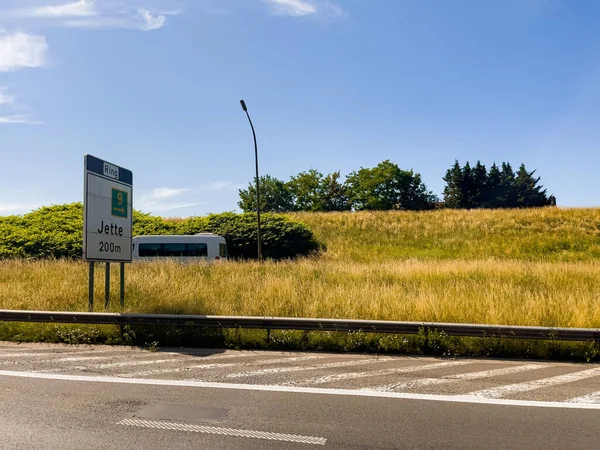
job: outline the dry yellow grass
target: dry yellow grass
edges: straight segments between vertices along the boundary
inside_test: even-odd
[[[173,263],[127,265],[127,291],[126,310],[134,312],[347,318],[554,326],[581,327],[600,327],[600,262],[563,262],[503,260],[412,260],[373,262],[368,263],[311,259],[297,261],[256,263],[232,262],[218,264],[184,265]],[[32,262],[14,260],[0,262],[0,309],[87,310],[87,267],[85,263],[66,261],[40,261]],[[100,311],[103,305],[103,272],[98,270],[95,310]],[[112,283],[112,304],[118,306],[118,275],[114,269]]]

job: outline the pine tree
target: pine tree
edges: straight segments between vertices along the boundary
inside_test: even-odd
[[[449,168],[443,179],[446,183],[443,194],[445,207],[455,209],[464,207],[462,184],[462,169],[457,159],[454,164],[450,170]]]
[[[473,208],[485,208],[485,198],[487,187],[487,170],[485,166],[481,164],[478,159],[476,166],[472,170],[472,188]]]
[[[483,202],[485,208],[496,208],[500,207],[499,197],[501,194],[501,178],[500,171],[496,163],[493,163],[487,176],[486,187]]]
[[[513,208],[517,206],[517,195],[515,183],[515,175],[511,166],[510,163],[503,162],[500,174],[500,194],[498,198],[500,207],[505,208]]]
[[[475,195],[474,188],[473,171],[469,163],[468,160],[462,170],[461,187],[463,202],[462,208],[472,209],[474,205],[474,197]]]
[[[517,200],[515,205],[518,207],[538,207],[550,205],[550,200],[546,194],[546,189],[543,189],[543,186],[539,186],[540,177],[534,178],[535,170],[531,172],[527,171],[524,164],[521,164],[515,179],[515,187]]]

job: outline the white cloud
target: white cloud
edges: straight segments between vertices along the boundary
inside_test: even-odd
[[[305,0],[263,0],[269,7],[272,13],[276,15],[288,15],[298,17],[313,14],[317,12],[317,8],[312,4]]]
[[[342,8],[336,5],[329,0],[262,0],[267,6],[272,15],[299,17],[314,15],[330,18],[338,18],[347,15]]]
[[[0,32],[0,72],[6,72],[28,67],[42,67],[45,62],[46,53],[48,48],[45,37],[21,32],[10,34]]]
[[[41,6],[24,9],[17,11],[17,15],[32,17],[43,17],[47,18],[68,17],[80,17],[93,16],[97,14],[94,2],[87,0],[80,0],[80,1],[53,6],[54,5]]]
[[[208,198],[208,192],[237,189],[240,187],[231,181],[225,180],[208,183],[192,188],[176,188],[164,187],[156,188],[141,194],[135,199],[135,208],[145,212],[158,213],[197,206],[203,204],[203,200]]]
[[[43,122],[35,120],[29,115],[9,115],[7,116],[0,116],[0,124],[43,124]]]
[[[38,26],[85,28],[118,28],[148,31],[160,29],[166,24],[167,16],[176,15],[181,12],[181,8],[176,8],[185,0],[76,0],[20,0],[17,8],[0,8],[0,17],[12,18],[16,23],[27,22],[34,23]],[[45,1],[43,5],[39,5],[41,1]]]
[[[146,31],[156,30],[162,28],[166,23],[166,17],[162,14],[154,14],[145,9],[138,9],[135,13],[127,14],[122,13],[118,15],[106,15],[88,18],[68,20],[64,22],[65,26],[76,28],[119,28]],[[172,14],[177,14],[177,11],[169,13]]]
[[[182,188],[159,187],[152,190],[150,192],[141,194],[136,202],[136,208],[143,210],[141,211],[156,213],[198,205],[196,204],[198,203],[177,201],[174,203],[173,198],[180,196],[189,190],[188,189]]]
[[[5,94],[5,92],[7,88],[3,87],[0,87],[0,105],[5,104],[12,104],[14,101],[14,96]]]
[[[157,188],[151,191],[148,198],[155,199],[166,199],[182,194],[189,189],[177,189],[165,187],[160,187],[162,188]]]
[[[150,213],[158,213],[197,206],[202,203],[172,203],[150,202],[140,202],[139,210]],[[138,208],[137,204],[135,208]]]
[[[15,96],[6,94],[7,87],[0,87],[0,124],[42,124],[42,122],[33,119],[31,115],[25,114],[15,114],[15,111],[23,110],[23,105],[16,104],[15,100]]]
[[[161,28],[165,24],[166,20],[165,15],[153,15],[150,11],[143,9],[138,10],[138,14],[146,24],[146,26],[142,28],[147,31],[154,30]]]
[[[201,189],[211,191],[216,191],[228,189],[232,190],[236,190],[242,187],[242,186],[236,184],[231,181],[216,181],[203,186]]]

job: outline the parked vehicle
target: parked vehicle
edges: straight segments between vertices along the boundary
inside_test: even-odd
[[[132,238],[133,244],[132,259],[135,261],[148,261],[168,258],[186,262],[197,260],[205,260],[210,261],[227,259],[227,247],[225,238],[221,236],[209,233],[202,233],[194,235],[153,235],[137,236]]]

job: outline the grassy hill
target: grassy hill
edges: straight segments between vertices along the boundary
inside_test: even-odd
[[[331,260],[365,262],[401,260],[414,258],[424,260],[477,260],[493,258],[505,260],[550,261],[592,261],[600,259],[600,209],[570,209],[543,208],[515,210],[442,210],[427,212],[370,212],[348,213],[297,213],[288,215],[293,219],[305,223],[328,248],[325,258]]]
[[[224,264],[181,265],[173,263],[128,265],[126,310],[134,312],[348,318],[579,327],[600,327],[600,209],[546,209],[533,210],[330,213],[295,213],[288,216],[307,225],[326,246],[326,252],[311,257],[275,262],[230,261]],[[83,262],[0,260],[0,309],[85,310],[87,306],[87,267]],[[455,352],[466,354],[530,355],[545,356],[551,351],[593,359],[600,351],[594,344],[517,344],[510,353],[504,343],[489,350],[487,343],[467,344],[452,340]],[[411,341],[397,340],[390,348],[387,336],[373,342],[364,337],[348,343],[350,338],[316,334],[308,347],[361,349],[370,341],[369,348],[406,350]],[[302,334],[281,332],[279,342],[288,342],[292,348],[308,343]],[[245,345],[256,340],[236,331],[229,339]],[[118,272],[113,270],[113,304],[118,304]],[[14,333],[15,325],[0,325],[0,336]],[[103,295],[102,283],[98,281],[96,294],[99,306]]]

